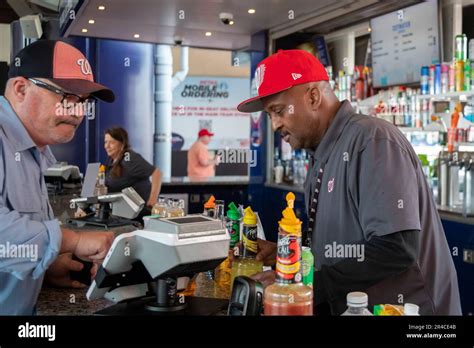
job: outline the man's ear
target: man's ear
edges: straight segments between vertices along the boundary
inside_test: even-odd
[[[309,96],[310,96],[311,110],[316,110],[320,108],[322,101],[322,92],[318,86],[316,85],[310,87]]]
[[[28,86],[28,82],[25,78],[21,77],[17,77],[12,79],[8,81],[11,98],[12,96],[16,102],[23,102],[26,96],[26,90]]]

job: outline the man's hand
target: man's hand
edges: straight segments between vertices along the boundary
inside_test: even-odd
[[[267,266],[271,266],[275,265],[276,261],[277,248],[277,244],[273,242],[260,239],[257,239],[258,251],[256,258],[259,261],[263,261],[264,265]]]
[[[45,275],[45,279],[50,285],[59,287],[83,288],[87,286],[75,280],[71,280],[70,275],[70,271],[79,271],[83,269],[83,265],[82,263],[72,259],[72,253],[63,253],[58,256],[54,262],[48,269]],[[95,275],[96,271],[94,266],[91,271],[91,275]]]
[[[261,272],[254,275],[249,278],[251,278],[262,283],[263,287],[265,288],[275,282],[275,271],[271,270],[269,271]]]
[[[78,232],[79,238],[75,247],[74,252],[75,255],[82,259],[93,261],[98,261],[104,259],[114,239],[114,234],[111,232],[91,232]]]

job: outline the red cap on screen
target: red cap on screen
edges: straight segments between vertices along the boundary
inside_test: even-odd
[[[198,134],[199,137],[206,136],[212,136],[215,134],[210,132],[206,129],[201,129]]]
[[[246,100],[239,104],[237,109],[242,112],[254,112],[263,110],[262,98],[284,91],[296,85],[312,82],[321,81],[328,81],[329,79],[325,68],[315,56],[304,50],[281,50],[265,59],[258,64],[255,74],[255,81],[258,93],[258,96]]]

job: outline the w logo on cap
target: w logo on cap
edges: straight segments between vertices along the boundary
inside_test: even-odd
[[[261,64],[261,65],[257,67],[255,74],[255,82],[257,90],[259,90],[260,87],[263,82],[264,75],[265,69],[265,64]]]
[[[296,80],[302,77],[302,75],[297,73],[293,73],[291,74],[294,81],[295,80]]]
[[[89,63],[86,59],[79,59],[78,58],[77,63],[80,67],[81,68],[81,72],[85,75],[92,75],[92,71],[91,67]]]

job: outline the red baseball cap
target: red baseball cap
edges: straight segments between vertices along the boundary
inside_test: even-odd
[[[258,96],[245,100],[236,107],[241,112],[254,112],[263,110],[262,98],[287,90],[296,85],[312,82],[321,81],[328,81],[329,79],[325,68],[314,55],[304,50],[293,49],[295,50],[281,50],[265,59],[258,64],[255,74],[255,81],[258,93]]]
[[[214,133],[209,132],[207,129],[201,129],[198,134],[199,137],[206,136],[214,136]]]
[[[46,78],[68,92],[79,95],[89,94],[99,99],[109,102],[113,102],[115,98],[113,91],[105,86],[94,82],[94,78],[90,64],[83,54],[76,48],[62,41],[50,40],[39,40],[20,50],[11,63],[9,73],[9,78],[20,76],[27,78]]]

